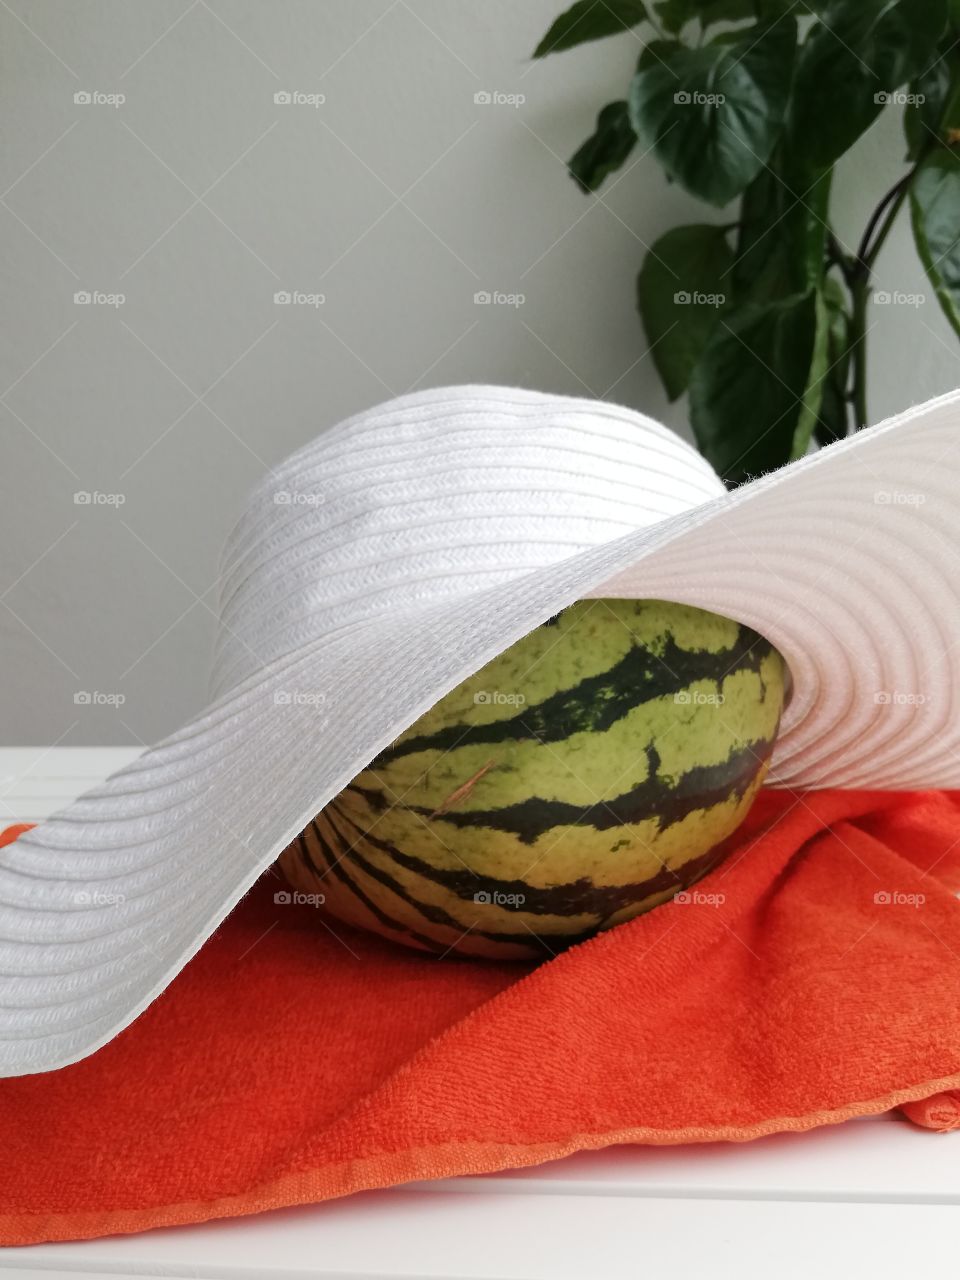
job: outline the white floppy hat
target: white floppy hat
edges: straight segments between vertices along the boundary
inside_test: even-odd
[[[574,600],[585,597],[660,598],[693,604],[744,622],[769,638],[788,661],[793,685],[769,779],[776,785],[899,788],[960,785],[960,392],[942,397],[729,493],[707,463],[681,439],[641,414],[600,402],[477,385],[412,394],[348,419],[293,455],[260,484],[225,547],[212,702],[204,713],[103,784],[0,852],[0,1075],[40,1072],[81,1059],[111,1039],[159,994],[261,873],[329,800],[403,730],[463,679]]]

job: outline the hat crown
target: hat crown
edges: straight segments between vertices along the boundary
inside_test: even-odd
[[[290,456],[258,485],[226,544],[221,563],[220,625],[213,674],[213,693],[222,694],[270,662],[324,636],[374,616],[465,595],[517,577],[701,504],[726,490],[707,462],[688,444],[653,420],[624,408],[595,401],[488,387],[462,387],[414,394],[350,418]]]

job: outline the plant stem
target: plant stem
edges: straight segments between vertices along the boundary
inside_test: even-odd
[[[864,264],[869,273],[878,256],[907,195],[915,170],[911,169],[887,194],[876,209],[865,234],[857,255],[860,262]],[[885,209],[886,215],[871,244],[869,237]]]
[[[850,339],[852,382],[849,398],[854,410],[854,430],[860,430],[868,424],[867,401],[866,319],[870,288],[870,280],[868,275],[861,275],[851,284],[852,308]]]
[[[857,262],[869,266],[875,261],[878,252],[907,193],[914,171],[913,168],[887,192],[875,208],[862,238],[856,256]],[[877,225],[889,207],[890,212],[873,246],[870,242]]]
[[[852,306],[850,338],[852,381],[848,397],[853,407],[856,431],[868,425],[867,396],[867,313],[871,290],[873,268],[909,190],[914,171],[913,168],[884,195],[871,216],[850,269],[843,272],[851,294]]]
[[[828,266],[834,264],[838,267],[848,287],[852,287],[853,276],[855,269],[855,261],[853,257],[844,251],[833,231],[829,229],[827,237],[826,252]]]

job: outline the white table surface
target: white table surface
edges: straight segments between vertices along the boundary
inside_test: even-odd
[[[882,1280],[945,1275],[956,1270],[960,1222],[960,1135],[929,1134],[888,1116],[795,1135],[780,1135],[750,1143],[657,1148],[616,1147],[513,1173],[411,1184],[319,1205],[103,1240],[0,1250],[0,1275],[59,1280],[81,1276],[250,1277],[454,1277],[465,1280],[617,1280],[621,1277],[714,1277],[718,1280],[864,1276]],[[0,824],[39,819],[137,754],[127,749],[0,749]]]

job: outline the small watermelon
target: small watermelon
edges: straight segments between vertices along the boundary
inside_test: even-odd
[[[536,958],[644,912],[692,885],[723,857],[725,841],[744,819],[765,775],[780,721],[786,675],[785,663],[769,642],[742,624],[690,607],[665,601],[581,600],[526,636],[448,694],[385,750],[324,808],[280,858],[282,869],[295,889],[323,898],[323,909],[346,922],[432,952],[504,958]]]

